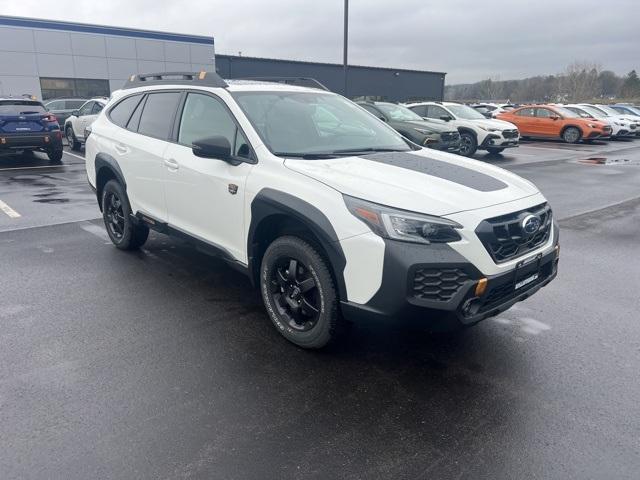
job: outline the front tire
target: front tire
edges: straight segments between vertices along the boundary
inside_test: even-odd
[[[133,250],[138,248],[146,242],[149,234],[149,229],[144,225],[134,223],[131,218],[131,208],[127,197],[123,187],[117,180],[110,180],[104,187],[102,195],[102,206],[103,218],[107,232],[111,240],[117,248],[124,250]]]
[[[65,131],[65,135],[68,143],[71,150],[80,150],[81,146],[81,144],[77,139],[73,131],[73,129],[70,124],[66,129]]]
[[[575,127],[568,127],[563,131],[562,136],[563,140],[567,143],[571,143],[574,144],[579,142],[581,138],[581,133],[579,129]]]
[[[262,260],[260,275],[260,286],[263,299],[269,317],[280,333],[289,341],[303,348],[314,349],[322,348],[336,339],[339,325],[338,298],[333,279],[326,261],[311,244],[297,237],[291,236],[283,236],[272,242],[267,249]]]
[[[461,135],[461,140],[459,154],[464,156],[469,157],[473,156],[477,150],[477,141],[474,135],[468,132],[462,132]]]

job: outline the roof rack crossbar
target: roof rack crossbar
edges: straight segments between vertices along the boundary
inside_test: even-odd
[[[131,75],[124,84],[123,89],[135,88],[147,85],[167,85],[171,84],[188,85],[195,85],[211,87],[225,88],[229,86],[216,72],[199,71],[201,72],[164,72],[158,73],[136,74]]]
[[[288,84],[288,85],[301,86],[305,87],[321,89],[326,91],[330,91],[327,87],[317,80],[313,78],[309,77],[278,77],[262,76],[260,77],[248,77],[240,78],[237,80],[258,81]]]

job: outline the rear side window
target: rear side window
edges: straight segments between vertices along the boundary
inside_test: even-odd
[[[109,117],[113,123],[121,127],[125,127],[142,96],[143,95],[134,95],[121,101],[109,111]]]
[[[138,133],[165,140],[169,138],[171,128],[176,110],[181,94],[178,92],[167,92],[163,93],[153,93],[148,95],[140,120],[138,128]]]
[[[0,102],[0,115],[16,115],[36,113],[46,113],[47,111],[43,105],[39,102],[20,100],[6,100]]]
[[[515,114],[519,116],[529,117],[533,117],[534,115],[534,109],[532,108],[527,108],[517,111]]]

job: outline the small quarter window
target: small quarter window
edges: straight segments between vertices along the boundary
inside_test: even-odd
[[[134,110],[140,101],[142,95],[134,95],[121,101],[109,111],[109,117],[113,123],[121,127],[125,127],[131,116]]]

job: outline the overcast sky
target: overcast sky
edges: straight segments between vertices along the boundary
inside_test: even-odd
[[[430,70],[447,72],[447,84],[476,81],[486,78],[515,79],[533,75],[558,73],[574,60],[595,62],[619,74],[640,68],[640,0],[354,0],[350,0],[350,17],[349,62],[354,64]],[[0,0],[0,14],[73,21],[215,36],[216,52],[252,56],[342,63],[343,0],[113,0],[98,1],[59,0]]]

